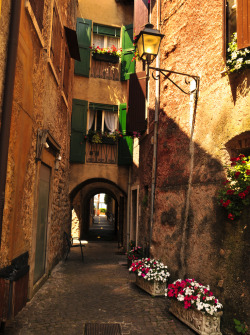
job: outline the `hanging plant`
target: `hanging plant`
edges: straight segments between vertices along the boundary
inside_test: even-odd
[[[250,48],[246,48],[239,50],[237,50],[237,33],[232,34],[232,39],[227,50],[227,59],[226,63],[227,69],[227,73],[231,73],[245,68],[249,68],[250,66]]]
[[[245,207],[250,205],[250,156],[246,158],[246,156],[242,154],[235,158],[231,158],[231,166],[227,168],[227,179],[223,183],[223,187],[219,191],[218,195],[219,203],[228,213],[228,219],[233,220],[238,219],[241,215],[242,211]]]

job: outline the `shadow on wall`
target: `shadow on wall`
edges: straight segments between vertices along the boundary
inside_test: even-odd
[[[228,75],[230,85],[233,99],[234,103],[235,106],[237,98],[238,97],[244,98],[248,94],[250,85],[250,71],[245,70],[244,72],[244,76],[242,75],[242,71],[238,73],[236,72],[234,72]]]
[[[249,314],[248,308],[250,301],[247,284],[247,279],[250,275],[250,266],[247,260],[249,253],[250,229],[249,225],[250,219],[250,212],[247,208],[239,221],[233,222],[227,219],[227,215],[223,208],[219,206],[217,198],[217,191],[226,175],[221,162],[210,155],[198,143],[190,143],[190,138],[180,129],[178,125],[161,110],[160,115],[160,126],[158,139],[157,166],[157,184],[155,206],[156,210],[154,221],[152,244],[152,256],[163,260],[169,267],[172,281],[181,277],[191,277],[206,285],[211,285],[213,291],[224,304],[223,328],[231,328],[233,317],[246,319]],[[142,188],[149,183],[151,176],[151,164],[148,165],[149,156],[141,158],[140,163]],[[149,137],[141,142],[141,152],[150,152],[152,145]],[[142,224],[148,221],[148,217],[144,216]]]

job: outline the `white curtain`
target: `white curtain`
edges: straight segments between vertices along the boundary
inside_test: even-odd
[[[88,130],[91,129],[91,128],[93,124],[95,113],[95,111],[93,110],[89,110],[89,121]]]
[[[110,132],[114,132],[117,127],[117,113],[112,112],[108,111],[104,111],[106,112],[103,114],[105,114],[104,118],[106,126]]]

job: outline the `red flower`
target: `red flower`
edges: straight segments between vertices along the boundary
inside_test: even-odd
[[[228,207],[228,205],[232,202],[228,199],[224,204],[223,202],[223,207],[226,207],[224,208]]]
[[[237,195],[242,199],[244,199],[246,195],[244,192],[242,192]]]
[[[229,212],[228,217],[230,220],[234,220],[235,216],[232,214],[230,213]]]
[[[246,170],[246,175],[250,175],[250,170]]]
[[[240,154],[239,157],[240,159],[246,156],[244,154]]]
[[[229,180],[226,179],[223,183],[223,185],[227,185],[225,184],[229,183]]]
[[[228,189],[227,192],[227,194],[231,195],[234,194],[235,191],[230,189]]]
[[[241,173],[239,171],[235,173],[235,177],[238,178]]]

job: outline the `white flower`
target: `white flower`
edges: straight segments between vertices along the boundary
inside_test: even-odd
[[[231,58],[232,60],[237,58],[237,52],[234,51],[231,56]]]
[[[245,63],[246,64],[250,64],[250,60],[246,60]]]

